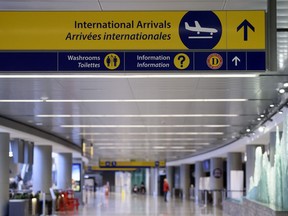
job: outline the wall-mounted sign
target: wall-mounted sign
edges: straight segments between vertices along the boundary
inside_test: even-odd
[[[223,174],[223,173],[222,169],[218,168],[216,168],[213,170],[213,174],[214,178],[221,178]]]
[[[75,192],[80,192],[81,190],[81,164],[75,163],[73,163],[72,166],[72,190],[77,191]]]

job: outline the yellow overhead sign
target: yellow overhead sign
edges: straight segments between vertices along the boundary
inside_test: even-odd
[[[258,11],[247,11],[243,12],[237,11],[232,11],[227,14],[227,29],[227,49],[236,49],[238,45],[242,49],[265,49],[265,16],[264,12]]]
[[[132,172],[136,170],[136,168],[120,168],[106,167],[102,168],[97,166],[89,166],[84,168],[86,169],[84,170],[89,171],[123,171]]]
[[[216,50],[235,49],[265,49],[265,11],[183,11],[167,12],[163,11],[111,12],[14,12],[2,11],[0,14],[0,50],[115,50],[208,50],[212,49]]]
[[[113,168],[117,167],[128,168],[133,168],[150,167],[165,167],[166,165],[165,161],[100,161],[99,163],[99,167],[109,167]]]

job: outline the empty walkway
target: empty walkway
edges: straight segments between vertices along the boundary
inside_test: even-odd
[[[97,193],[96,197],[89,195],[88,202],[87,204],[80,208],[78,214],[69,213],[64,215],[95,216],[185,216],[192,215],[199,216],[203,215],[208,216],[225,216],[221,209],[214,207],[210,206],[206,207],[200,206],[191,201],[185,200],[184,201],[177,199],[171,199],[166,203],[164,202],[163,197],[156,197],[141,195],[131,195],[111,194],[107,197],[100,193]]]

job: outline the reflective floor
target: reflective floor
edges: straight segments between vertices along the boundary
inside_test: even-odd
[[[80,208],[78,212],[69,212],[58,214],[56,215],[69,215],[74,216],[78,215],[85,216],[115,216],[177,216],[192,215],[199,216],[203,215],[210,216],[208,215],[219,216],[226,216],[220,208],[211,206],[205,207],[202,205],[196,204],[192,201],[175,199],[171,199],[167,202],[164,202],[163,197],[155,197],[135,194],[131,195],[119,194],[115,194],[111,193],[108,197],[102,193],[93,194],[93,193],[86,196],[86,204]]]

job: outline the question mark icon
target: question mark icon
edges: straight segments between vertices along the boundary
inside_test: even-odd
[[[183,64],[185,60],[186,59],[184,55],[180,55],[179,57],[178,55],[178,59],[180,62],[180,66],[182,69],[183,65]]]
[[[187,54],[183,53],[177,53],[179,54],[175,55],[173,62],[175,67],[180,70],[184,70],[188,68],[190,64],[190,58]]]

